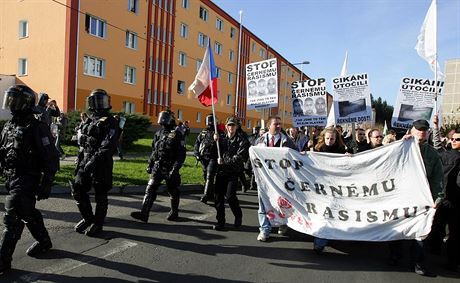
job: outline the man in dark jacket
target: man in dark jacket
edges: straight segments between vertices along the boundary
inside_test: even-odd
[[[35,93],[29,87],[22,85],[16,85],[9,88],[5,93],[5,101],[3,106],[11,111],[12,119],[5,124],[0,137],[0,170],[5,180],[5,187],[9,194],[5,201],[5,214],[3,220],[5,229],[0,245],[0,273],[10,270],[12,258],[16,245],[22,234],[25,225],[37,241],[25,252],[30,256],[34,257],[50,249],[52,245],[49,235],[45,227],[42,215],[35,207],[36,201],[47,199],[50,194],[54,176],[59,167],[59,155],[53,143],[49,127],[34,117],[35,107]]]
[[[241,135],[237,134],[237,127],[238,121],[236,117],[229,117],[226,121],[226,134],[221,136],[215,135],[215,139],[218,139],[221,152],[221,158],[218,159],[218,167],[216,179],[215,194],[215,203],[217,224],[213,226],[213,229],[221,231],[225,229],[225,225],[226,221],[225,216],[225,199],[226,199],[235,217],[234,226],[236,227],[240,227],[242,223],[242,213],[236,193],[237,188],[238,176],[242,169],[244,161],[247,159],[248,155],[249,144],[248,140]]]

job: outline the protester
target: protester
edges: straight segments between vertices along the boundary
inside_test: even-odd
[[[339,132],[336,128],[330,127],[322,131],[319,137],[318,142],[314,148],[315,152],[322,152],[343,154],[346,152],[344,143],[342,137]],[[317,254],[321,254],[328,243],[327,239],[320,238],[314,237],[314,250]]]
[[[347,152],[352,153],[358,153],[370,149],[370,145],[367,143],[365,130],[361,128],[357,128],[355,131],[355,140],[350,140],[347,144]]]
[[[373,128],[375,129],[371,129],[368,134],[369,139],[369,143],[370,149],[373,149],[378,147],[383,146],[383,139],[384,137],[382,133],[379,129]]]
[[[436,115],[433,120],[434,127],[433,130],[433,138],[434,146],[440,154],[443,168],[444,177],[443,186],[445,194],[445,199],[438,208],[435,215],[431,232],[427,240],[431,250],[435,253],[440,253],[442,244],[446,234],[446,224],[449,232],[446,243],[447,245],[447,269],[454,271],[458,271],[458,265],[460,261],[460,203],[460,128],[456,129],[451,138],[451,149],[441,146],[440,132],[438,126],[438,118]]]
[[[5,179],[5,187],[8,192],[4,205],[5,213],[3,219],[4,229],[0,245],[0,274],[10,270],[14,251],[26,225],[35,241],[27,250],[26,254],[32,257],[36,257],[52,248],[52,243],[40,212],[36,207],[36,201],[48,199],[55,174],[59,167],[58,153],[55,146],[50,141],[51,137],[49,126],[37,120],[34,116],[36,96],[35,91],[24,85],[15,85],[6,89],[3,110],[10,110],[13,118],[4,125],[0,138],[0,171]]]
[[[248,175],[250,182],[250,186],[249,190],[257,190],[257,184],[256,184],[252,166],[250,158],[248,158],[248,159],[244,166],[246,174]],[[251,146],[255,145],[256,142],[260,135],[261,126],[257,126],[252,128],[252,135],[248,136],[248,140]]]
[[[307,141],[307,138],[304,136],[299,134],[299,132],[297,128],[289,128],[287,131],[288,135],[294,143],[295,144],[298,151],[301,151]]]
[[[226,119],[226,133],[223,135],[214,134],[214,140],[218,142],[220,147],[221,156],[218,160],[215,191],[215,203],[217,224],[213,226],[213,230],[224,231],[226,222],[225,213],[225,201],[226,199],[235,218],[234,222],[234,226],[238,228],[242,225],[242,212],[236,192],[237,189],[238,177],[242,170],[244,161],[248,158],[249,141],[241,135],[237,134],[237,130],[238,122],[236,117],[231,116]]]
[[[55,144],[60,154],[60,156],[61,160],[65,159],[66,155],[64,151],[61,146],[61,142],[65,140],[65,136],[67,127],[68,119],[65,113],[61,112],[59,118],[58,116],[56,124],[58,127],[58,132]]]
[[[427,180],[429,184],[432,195],[435,202],[435,207],[436,209],[443,200],[442,185],[442,180],[443,176],[442,165],[439,155],[433,147],[427,143],[429,124],[426,120],[415,120],[413,124],[410,134],[403,137],[404,141],[413,137],[419,145],[426,173]],[[420,239],[411,240],[411,251],[414,262],[414,273],[425,276],[434,276],[434,274],[425,267],[425,258],[423,245],[423,241]],[[393,241],[389,243],[390,249],[390,255],[389,264],[393,266],[397,266],[402,255],[402,245],[403,241]]]
[[[49,96],[45,93],[41,93],[39,99],[39,101],[36,107],[39,113],[35,115],[38,119],[43,122],[49,127],[51,126],[53,116],[54,117],[59,117],[60,115],[60,111],[57,105],[55,100],[53,100],[49,101]]]
[[[273,116],[268,119],[268,131],[259,138],[256,143],[256,146],[275,147],[288,147],[297,150],[295,145],[290,138],[281,132],[281,118],[277,116]],[[270,223],[266,215],[265,207],[261,199],[260,192],[258,195],[259,206],[258,213],[260,227],[259,228],[260,232],[257,238],[258,241],[264,242],[268,240],[272,228]],[[285,234],[287,229],[287,225],[284,225],[279,228],[278,233],[281,234]]]

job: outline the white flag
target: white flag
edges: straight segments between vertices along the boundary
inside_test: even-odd
[[[326,127],[334,126],[336,124],[335,115],[334,101],[333,100],[329,114],[327,118],[327,122]],[[340,76],[342,77],[346,76],[348,72],[347,67],[348,52],[346,51],[345,57],[341,71]]]
[[[445,76],[441,73],[437,58],[437,7],[436,0],[432,0],[432,2],[429,8],[419,34],[417,42],[415,49],[420,57],[427,61],[431,68],[433,72],[437,72],[438,78],[442,78]]]

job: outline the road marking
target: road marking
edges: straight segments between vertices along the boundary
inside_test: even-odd
[[[84,261],[84,259],[69,259],[61,260],[58,264],[51,266],[45,268],[40,271],[40,274],[36,273],[27,274],[20,277],[21,281],[26,282],[33,282],[41,277],[62,274],[75,269],[94,262],[100,259],[106,258],[121,252],[138,245],[137,243],[129,241],[123,241],[113,248],[105,252],[105,254],[96,258]],[[86,257],[82,253],[82,258]]]

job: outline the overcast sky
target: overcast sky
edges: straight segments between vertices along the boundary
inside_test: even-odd
[[[220,7],[238,21],[239,11],[243,10],[243,25],[292,63],[308,60],[312,64],[303,66],[304,72],[313,78],[325,77],[328,81],[328,90],[332,92],[330,79],[339,75],[346,52],[348,50],[348,74],[359,73],[368,73],[371,92],[375,97],[381,97],[391,105],[395,104],[401,78],[405,76],[420,78],[434,79],[434,75],[429,66],[417,53],[414,48],[424,19],[432,0],[226,0],[212,0]],[[460,0],[438,0],[438,57],[443,73],[446,59],[460,58]]]

